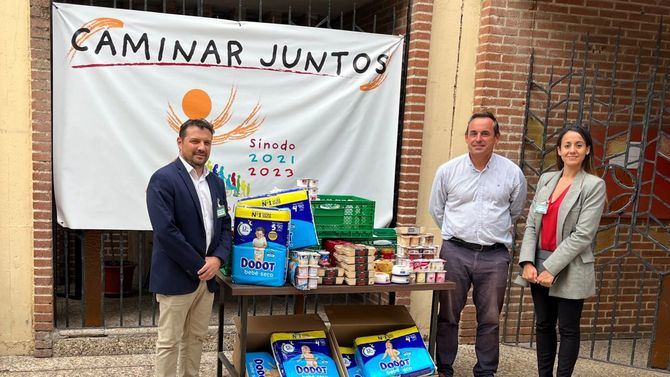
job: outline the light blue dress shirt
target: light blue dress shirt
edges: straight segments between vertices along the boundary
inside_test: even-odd
[[[481,171],[476,170],[468,154],[464,154],[449,161],[439,167],[433,185],[429,205],[429,211],[437,225],[441,227],[442,238],[445,240],[455,237],[468,242],[483,245],[502,243],[510,250],[513,240],[513,222],[521,213],[525,204],[527,192],[526,180],[520,168],[512,161],[494,153],[485,168]]]

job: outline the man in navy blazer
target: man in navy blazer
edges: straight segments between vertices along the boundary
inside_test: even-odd
[[[156,171],[151,177],[147,190],[147,206],[153,230],[153,249],[149,291],[156,293],[160,311],[156,355],[156,376],[198,376],[203,341],[206,337],[216,286],[215,275],[229,255],[232,247],[231,220],[228,212],[224,181],[204,168],[209,157],[214,130],[210,123],[203,119],[192,119],[185,122],[180,128],[178,140],[179,158]]]

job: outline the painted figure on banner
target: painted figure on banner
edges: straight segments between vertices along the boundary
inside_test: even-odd
[[[150,278],[150,291],[155,293],[159,306],[158,337],[156,347],[156,376],[197,376],[199,369],[203,342],[206,337],[216,288],[215,276],[232,251],[231,219],[228,210],[225,183],[205,167],[210,154],[214,132],[212,125],[204,119],[189,119],[180,126],[177,142],[179,154],[174,161],[156,171],[152,176],[148,184],[146,201],[153,232],[153,249]]]
[[[436,223],[440,227],[443,240],[440,256],[447,264],[446,280],[456,283],[454,290],[440,291],[440,309],[438,317],[437,342],[437,369],[441,377],[454,375],[453,365],[458,350],[459,322],[470,288],[476,310],[477,324],[475,349],[477,362],[473,369],[474,376],[492,376],[496,373],[499,362],[499,318],[505,293],[510,255],[509,250],[513,241],[513,224],[523,209],[527,195],[526,180],[520,168],[512,161],[493,152],[500,137],[499,124],[491,112],[477,112],[470,117],[465,134],[468,153],[454,158],[438,168],[433,185],[428,209]]]

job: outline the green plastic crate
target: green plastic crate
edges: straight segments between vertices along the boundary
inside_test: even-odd
[[[319,239],[333,238],[346,239],[366,239],[373,237],[374,216],[375,202],[370,200],[354,196],[342,195],[319,195],[317,200],[311,202],[315,225]]]

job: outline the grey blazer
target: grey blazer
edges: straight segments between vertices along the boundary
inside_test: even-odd
[[[549,295],[569,299],[585,299],[595,294],[595,277],[593,244],[605,203],[606,194],[604,181],[594,175],[581,171],[575,178],[559,208],[556,234],[557,248],[543,264],[545,269],[555,277],[554,283],[549,291]],[[535,203],[547,202],[561,177],[562,171],[544,173],[539,179],[535,195],[529,210],[519,258],[519,265],[528,262],[535,263],[535,255],[539,246],[542,215],[535,212]],[[519,275],[513,283],[523,286],[529,286],[528,282]]]

